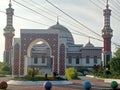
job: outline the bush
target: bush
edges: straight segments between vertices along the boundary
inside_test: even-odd
[[[27,75],[33,76],[32,75],[32,74],[36,75],[39,74],[39,70],[35,68],[30,69],[32,68],[28,69]]]
[[[57,81],[63,80],[67,80],[61,77],[56,77],[56,79],[53,79],[52,75],[48,75],[48,78],[46,80],[45,75],[36,75],[34,76],[34,80],[33,79],[33,77],[32,79],[30,75],[26,75],[25,77],[17,77],[12,80],[22,81],[54,81],[58,80]]]
[[[5,77],[5,75],[4,74],[0,74],[0,77]]]
[[[12,73],[12,69],[11,65],[3,63],[0,63],[0,74],[7,75],[7,74],[11,74]]]
[[[77,79],[78,78],[77,71],[75,68],[68,68],[66,71],[66,77],[68,80]]]

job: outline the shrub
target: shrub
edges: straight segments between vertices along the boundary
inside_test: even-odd
[[[0,66],[0,73],[3,74],[8,75],[6,74],[11,74],[12,72],[12,67],[8,64],[4,64],[4,62],[2,66]]]
[[[77,70],[74,68],[68,68],[66,71],[66,77],[68,80],[77,79],[78,78],[77,75]]]
[[[28,71],[26,77],[28,79],[30,79],[34,81],[35,77],[35,75],[38,75],[39,74],[39,70],[36,68],[34,68],[30,69],[32,68],[28,69]]]
[[[39,70],[35,68],[31,68],[33,69],[28,69],[28,70],[27,74],[31,76],[34,74],[35,75],[39,74]]]

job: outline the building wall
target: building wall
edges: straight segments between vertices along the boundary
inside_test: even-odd
[[[99,58],[97,59],[97,63],[94,63],[94,58],[90,58],[89,61],[88,65],[86,62],[86,58],[79,58],[79,64],[76,64],[76,58],[72,58],[72,63],[70,64],[68,60],[68,57],[66,60],[66,64],[67,66],[76,67],[76,66],[79,67],[85,67],[83,66],[87,67],[91,67],[95,65],[101,65],[101,59]]]
[[[37,63],[35,63],[34,58],[29,58],[28,62],[28,66],[47,66],[47,62],[48,62],[46,57],[43,64],[42,62],[42,58],[38,58]]]
[[[48,34],[47,32],[42,34],[43,33],[38,32],[40,33],[33,33],[35,32],[31,33],[27,32],[29,33],[22,33],[21,36],[21,61],[20,68],[21,66],[20,70],[20,74],[23,75],[24,75],[24,71],[23,73],[24,69],[24,56],[28,54],[27,51],[27,50],[29,46],[34,40],[38,39],[42,39],[46,41],[50,46],[51,48],[51,52],[54,57],[54,69],[57,73],[58,69],[58,35],[56,34]]]
[[[97,63],[94,63],[94,58],[90,58],[88,65],[86,62],[86,58],[83,58],[82,61],[82,66],[86,66],[91,67],[95,65],[101,65],[101,59],[99,58],[97,59]]]
[[[19,46],[20,44],[20,50],[18,51],[20,54],[18,61],[20,62],[15,61],[15,58],[17,58],[17,54],[14,59],[15,63],[17,62],[18,63],[14,65],[17,65],[21,68],[17,68],[20,70],[16,71],[20,73],[19,74],[20,76],[24,76],[24,71],[26,71],[27,70],[25,64],[25,60],[28,60],[23,58],[25,57],[25,56],[29,58],[28,63],[27,61],[29,67],[42,67],[51,68],[52,72],[54,71],[62,75],[66,74],[65,73],[66,67],[78,67],[76,68],[83,67],[93,67],[93,65],[101,65],[101,59],[102,49],[98,47],[94,47],[90,48],[82,47],[82,45],[81,44],[79,48],[78,44],[76,47],[75,43],[73,46],[72,44],[72,48],[68,45],[67,47],[67,43],[66,39],[59,37],[59,34],[48,34],[45,30],[44,33],[42,33],[38,31],[36,31],[40,33],[33,32],[31,33],[25,31],[25,34],[23,31],[21,34],[21,40]],[[40,42],[38,41],[43,40],[46,42],[47,42],[49,50],[50,50],[49,53],[44,51],[44,53],[39,52],[39,50],[32,53],[32,51],[29,51],[29,55],[28,52],[29,48],[31,44],[33,44],[34,40],[36,42]],[[45,62],[43,65],[41,56],[44,56],[45,58]],[[37,63],[34,63],[34,61],[35,55],[38,59]],[[86,61],[86,57],[89,56],[89,62],[87,65]],[[94,63],[94,59],[95,55],[97,58],[97,63]],[[69,57],[71,57],[71,65],[69,62]],[[32,47],[36,44],[35,42],[33,46],[31,46]],[[53,57],[51,61],[51,56]],[[75,45],[75,49],[74,51],[74,47]],[[17,75],[18,73],[14,73]],[[27,31],[29,31],[28,29]],[[14,54],[15,56],[15,53]]]

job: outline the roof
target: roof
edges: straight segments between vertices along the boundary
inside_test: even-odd
[[[58,23],[48,28],[48,30],[60,31],[59,32],[59,37],[62,38],[66,39],[67,43],[67,45],[71,45],[74,44],[74,40],[72,35],[70,31],[65,27],[62,25],[61,25],[57,22]]]
[[[94,47],[94,45],[89,41],[85,46],[86,48],[89,47]]]
[[[96,50],[94,49],[98,50],[96,49],[102,49],[102,47],[95,47],[90,41],[81,49],[91,49]]]
[[[69,30],[65,27],[64,26],[59,24],[59,23],[56,24],[48,28],[51,29],[55,29],[60,30],[65,32],[69,32]]]

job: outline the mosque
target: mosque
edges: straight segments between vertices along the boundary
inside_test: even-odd
[[[54,25],[50,27],[47,29],[21,29],[20,32],[20,37],[18,38],[13,38],[15,34],[14,33],[15,30],[12,23],[13,23],[13,18],[14,10],[15,9],[11,8],[11,1],[9,4],[9,8],[6,9],[7,20],[7,24],[5,28],[4,29],[5,42],[4,61],[12,65],[12,75],[15,77],[21,77],[26,75],[27,73],[28,68],[38,68],[41,74],[42,73],[49,73],[56,72],[60,75],[65,75],[66,68],[70,67],[81,68],[91,68],[95,65],[101,65],[102,63],[102,47],[97,47],[92,44],[89,39],[88,44],[82,45],[84,44],[75,44],[74,41],[73,37],[70,31],[65,27],[58,22]],[[110,37],[109,35],[109,33],[106,33],[108,26],[109,23],[108,22],[109,18],[107,18],[106,21],[107,28],[104,28],[102,32],[103,32],[103,35],[102,35],[105,41],[104,43],[110,38],[110,41],[112,36]],[[111,51],[108,52],[110,53],[105,52],[104,54],[104,56],[106,55],[105,53],[107,53],[107,55],[110,54]],[[109,12],[108,11],[106,16],[104,13],[105,18],[106,17],[108,17],[111,15],[107,16]],[[106,61],[103,62],[105,62],[104,65],[106,64]],[[110,32],[110,27],[109,30]],[[104,51],[106,50],[105,48]],[[107,40],[106,38],[107,36]]]

